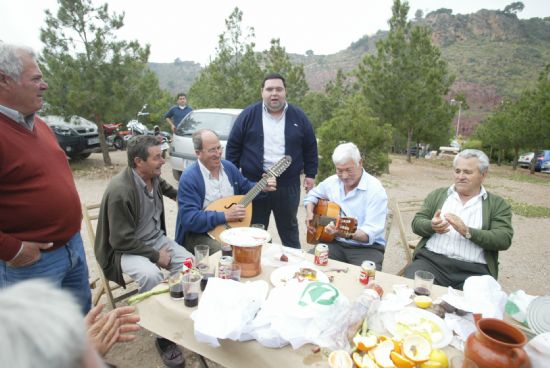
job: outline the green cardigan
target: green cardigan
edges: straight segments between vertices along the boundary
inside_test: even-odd
[[[139,222],[140,207],[138,194],[133,175],[132,169],[128,168],[114,176],[104,193],[100,208],[94,249],[97,260],[107,279],[112,280],[125,288],[125,284],[121,268],[121,255],[124,253],[144,256],[154,263],[158,261],[159,256],[158,252],[135,237],[135,233]],[[177,190],[160,177],[154,181],[154,191],[161,203],[164,195],[172,199],[176,198]],[[166,227],[164,215],[164,206],[162,206],[161,227],[166,235]]]
[[[513,230],[511,222],[512,214],[510,205],[502,198],[496,195],[487,192],[487,196],[483,199],[482,206],[482,229],[476,229],[470,228],[471,241],[482,248],[484,252],[490,275],[497,279],[498,275],[498,252],[504,250],[508,249],[511,245],[513,234]],[[415,250],[415,254],[426,245],[427,241],[435,232],[431,226],[431,221],[436,211],[441,208],[448,196],[448,187],[446,188],[440,188],[430,193],[424,202],[421,209],[415,216],[412,223],[412,229],[414,233],[422,237],[422,238]]]

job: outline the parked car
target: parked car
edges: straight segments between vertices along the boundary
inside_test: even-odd
[[[74,160],[87,158],[94,152],[100,152],[99,138],[97,125],[81,117],[74,115],[67,120],[61,116],[50,115],[42,118],[51,129],[55,135],[60,146],[65,152],[67,156]]]
[[[194,110],[182,119],[178,126],[173,137],[170,150],[170,161],[174,177],[178,181],[183,171],[197,159],[193,145],[192,138],[193,132],[200,129],[207,128],[216,132],[219,136],[222,147],[226,146],[227,140],[230,132],[237,117],[242,110],[240,109],[203,109],[199,110]],[[225,151],[222,157],[225,158]]]
[[[541,166],[541,171],[542,173],[546,173],[550,174],[550,161],[545,161]]]
[[[534,152],[527,152],[520,155],[518,159],[518,165],[521,167],[525,168],[529,168],[532,160],[534,156]]]
[[[550,150],[544,150],[542,151],[537,153],[536,157],[535,167],[535,171],[541,171],[542,165],[549,161],[550,161]]]

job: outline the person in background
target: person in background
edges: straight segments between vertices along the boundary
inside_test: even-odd
[[[175,132],[182,119],[193,110],[191,107],[187,105],[187,95],[184,93],[179,93],[176,99],[177,105],[171,107],[169,111],[165,114],[165,118],[167,122],[171,127],[173,132]]]
[[[102,359],[115,343],[133,341],[136,337],[130,333],[139,330],[137,323],[139,320],[134,307],[119,307],[100,317],[102,306],[97,306],[84,318],[74,297],[66,291],[60,289],[46,279],[35,279],[21,282],[1,290],[0,295],[0,347],[1,367],[31,368],[37,367],[52,368],[64,368],[83,367],[87,368],[104,367]]]
[[[178,214],[176,226],[176,242],[183,245],[189,250],[193,249],[196,244],[209,244],[211,254],[221,249],[221,246],[217,240],[213,239],[206,233],[220,225],[245,219],[245,208],[241,205],[235,205],[223,211],[216,211],[204,210],[208,205],[223,197],[246,194],[256,183],[249,181],[241,173],[231,162],[221,159],[223,151],[218,135],[214,131],[207,129],[201,129],[193,133],[192,138],[196,155],[198,159],[195,163],[185,170],[180,179],[178,191]],[[268,178],[264,192],[276,191],[276,178]]]
[[[434,283],[444,286],[450,286],[461,290],[466,279],[471,276],[490,275],[497,279],[498,275],[498,252],[510,248],[513,235],[511,207],[504,199],[487,191],[483,186],[489,167],[489,159],[481,150],[467,149],[460,152],[453,160],[454,184],[449,187],[436,189],[427,196],[420,211],[415,215],[412,224],[413,232],[422,237],[414,252],[413,262],[405,269],[404,277],[413,278],[417,270],[429,271],[434,274]]]
[[[0,259],[0,288],[31,278],[47,278],[57,285],[71,291],[79,302],[83,313],[88,312],[91,306],[91,296],[85,252],[80,232],[82,218],[80,200],[65,153],[60,147],[52,131],[36,113],[41,109],[45,92],[48,86],[37,63],[35,53],[29,48],[0,42]]]
[[[271,212],[273,212],[279,236],[283,245],[296,248],[300,248],[297,214],[300,198],[300,176],[303,170],[305,174],[304,185],[306,192],[313,188],[318,167],[317,143],[313,128],[306,114],[296,106],[287,103],[285,79],[279,74],[274,73],[266,76],[262,82],[261,91],[262,100],[245,108],[237,118],[230,133],[226,148],[226,159],[242,170],[243,175],[253,181],[258,181],[266,171],[286,155],[291,156],[292,162],[289,168],[281,174],[277,181],[278,185],[277,191],[255,199],[253,203],[252,223],[261,223],[268,229]]]
[[[161,169],[165,162],[162,156],[159,140],[153,136],[136,136],[129,141],[127,147],[128,167],[113,177],[104,193],[100,208],[95,246],[96,258],[107,278],[124,287],[125,283],[123,273],[127,274],[138,283],[140,292],[148,291],[163,281],[164,276],[161,270],[165,269],[172,273],[181,269],[185,259],[194,256],[166,235],[163,195],[175,200],[177,191],[160,177]],[[184,366],[185,362],[180,348],[174,342],[158,337],[155,343],[165,364],[169,366]]]
[[[341,209],[341,216],[357,218],[357,230],[352,233],[344,232],[336,227],[334,222],[329,223],[325,228],[327,234],[335,236],[334,242],[328,244],[329,248],[329,258],[359,266],[365,260],[369,260],[375,263],[377,270],[381,270],[384,256],[386,241],[384,237],[385,224],[387,215],[387,195],[380,181],[366,172],[363,168],[363,163],[359,150],[354,143],[343,143],[335,148],[332,157],[336,170],[336,174],[327,178],[309,192],[304,199],[306,210],[306,226],[310,232],[315,232],[314,219],[314,208],[320,198],[336,203]]]

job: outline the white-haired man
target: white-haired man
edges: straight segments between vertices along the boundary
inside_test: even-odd
[[[436,284],[462,289],[464,282],[469,276],[490,275],[496,279],[498,275],[498,252],[510,248],[513,235],[511,220],[512,214],[510,205],[502,198],[486,191],[482,184],[488,173],[489,159],[481,150],[467,149],[459,153],[453,161],[454,177],[454,185],[437,189],[429,194],[425,200],[421,209],[415,216],[412,223],[413,232],[423,237],[415,250],[413,263],[405,269],[405,277],[414,278],[414,273],[418,270],[425,270],[434,274]]]
[[[336,170],[336,174],[324,180],[317,186],[310,190],[304,200],[307,214],[306,221],[308,231],[313,232],[315,228],[313,223],[315,206],[319,199],[325,199],[335,203],[341,208],[341,216],[357,218],[357,230],[352,234],[343,234],[332,222],[325,227],[325,232],[335,236],[335,240],[329,244],[329,258],[359,266],[365,260],[374,261],[378,270],[382,267],[386,242],[384,235],[385,224],[387,213],[387,195],[380,181],[366,172],[363,168],[363,162],[359,150],[354,143],[343,143],[335,148],[332,157]]]
[[[127,333],[139,330],[139,316],[135,314],[135,307],[120,307],[100,316],[101,306],[94,307],[84,319],[76,300],[69,293],[42,279],[34,279],[21,282],[0,290],[0,326],[0,366],[24,368],[42,367],[46,368],[105,367],[101,357],[105,355],[115,343],[135,340],[135,336]]]

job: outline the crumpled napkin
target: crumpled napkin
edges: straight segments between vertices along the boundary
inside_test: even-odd
[[[466,279],[464,285],[462,294],[449,286],[448,293],[440,297],[446,302],[459,309],[472,313],[481,314],[483,318],[494,318],[503,319],[504,307],[507,299],[507,295],[502,289],[500,285],[492,276],[486,275],[482,276],[473,276]],[[453,314],[445,314],[445,321],[448,327],[453,329],[458,336],[450,344],[460,350],[464,349],[463,345],[468,336],[477,329],[476,328],[472,314],[467,314],[463,317]]]
[[[266,300],[269,287],[267,283],[262,280],[243,283],[228,279],[210,278],[207,286],[200,299],[198,308],[190,315],[194,322],[194,328],[195,338],[199,341],[208,343],[214,347],[220,346],[217,338],[238,340],[246,324],[252,321],[257,312]]]

